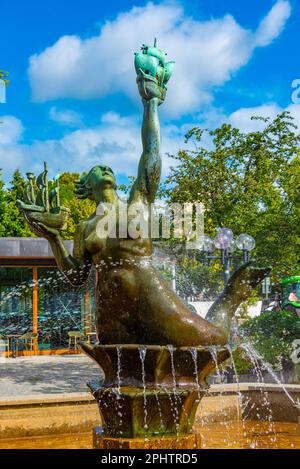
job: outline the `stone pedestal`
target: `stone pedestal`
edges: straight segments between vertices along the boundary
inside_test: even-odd
[[[159,389],[152,388],[144,390],[140,388],[103,388],[99,387],[94,393],[98,403],[105,436],[110,438],[135,439],[155,438],[159,435],[174,438],[191,434],[197,408],[204,393],[204,390],[175,388]]]
[[[192,433],[186,435],[167,437],[166,436],[143,438],[114,438],[105,436],[102,427],[95,427],[93,430],[93,448],[96,449],[201,449],[201,441],[200,434]]]
[[[104,378],[87,383],[98,404],[103,427],[96,427],[94,431],[94,448],[109,449],[120,448],[145,449],[191,449],[200,448],[200,435],[192,433],[197,408],[208,387],[206,378],[217,365],[229,357],[229,352],[227,348],[217,347],[184,347],[176,348],[171,346],[130,344],[120,345],[116,344],[106,345],[97,344],[93,347],[88,344],[84,343],[81,348],[100,365],[104,373]]]

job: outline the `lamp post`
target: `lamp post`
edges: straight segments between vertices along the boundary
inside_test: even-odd
[[[250,253],[255,247],[255,241],[253,237],[247,234],[242,234],[237,237],[235,243],[237,247],[237,248],[241,250],[243,254],[243,263],[248,262],[248,261],[250,257]]]
[[[225,227],[220,229],[218,233],[214,239],[207,236],[203,236],[200,243],[199,248],[204,254],[204,260],[209,264],[211,260],[220,260],[223,266],[224,284],[227,284],[230,277],[230,268],[233,260],[240,260],[244,263],[248,262],[250,257],[250,253],[255,247],[255,241],[253,237],[246,233],[240,234],[235,240],[231,229]],[[242,253],[242,255],[233,255],[235,248],[238,248]],[[215,249],[220,251],[220,255],[213,255]]]

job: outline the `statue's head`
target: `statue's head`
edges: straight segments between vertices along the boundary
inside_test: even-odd
[[[83,173],[80,179],[75,182],[76,187],[75,192],[78,198],[85,199],[98,200],[102,198],[101,195],[105,189],[111,189],[116,190],[116,181],[115,176],[113,171],[110,167],[103,165],[97,165],[92,168],[88,173]]]

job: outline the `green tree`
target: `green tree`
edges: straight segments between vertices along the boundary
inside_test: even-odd
[[[177,261],[176,274],[176,288],[181,297],[188,298],[192,296],[197,300],[205,301],[209,301],[215,298],[217,294],[221,292],[222,286],[222,280],[223,276],[220,264],[215,262],[214,264],[208,265],[202,262],[197,255],[186,253],[181,255]]]
[[[6,217],[5,210],[6,207],[4,201],[5,203],[5,196],[4,183],[2,179],[2,171],[0,171],[0,236],[6,236],[2,233],[4,233],[4,221]]]
[[[257,317],[244,322],[240,329],[243,339],[252,343],[262,358],[275,367],[282,368],[284,364],[291,361],[291,354],[293,350],[292,344],[294,340],[299,339],[300,335],[300,320],[295,313],[286,311],[271,311],[263,314]]]
[[[181,150],[174,158],[178,164],[171,171],[164,189],[164,194],[170,202],[202,202],[205,207],[205,233],[211,236],[215,236],[217,228],[224,226],[231,228],[235,234],[246,232],[254,237],[257,245],[254,254],[259,263],[273,266],[273,275],[282,276],[287,270],[295,273],[299,271],[300,217],[300,162],[299,147],[300,137],[296,132],[296,128],[289,113],[285,112],[273,119],[253,117],[264,122],[264,130],[245,133],[225,123],[219,128],[209,131],[196,127],[190,130],[186,136],[187,140],[194,139],[195,150]],[[203,143],[203,139],[207,134],[212,141],[209,147]]]
[[[29,237],[34,236],[25,221],[17,206],[16,202],[18,198],[22,198],[24,190],[25,181],[18,169],[13,173],[13,178],[9,186],[6,190],[2,181],[2,186],[0,200],[0,211],[1,215],[0,228],[0,236],[13,237]]]
[[[9,185],[6,189],[4,183],[0,178],[0,237],[30,237],[34,235],[27,224],[17,205],[17,199],[23,199],[24,190],[26,182],[20,171],[16,170]],[[79,174],[75,173],[63,173],[60,179],[60,185],[61,205],[70,208],[70,215],[67,227],[63,234],[65,239],[73,239],[75,228],[77,223],[91,214],[95,209],[95,203],[90,200],[85,200],[79,201],[74,193],[74,181],[79,178]]]
[[[61,205],[66,207],[70,209],[70,216],[68,221],[67,228],[63,233],[64,239],[73,239],[74,234],[76,225],[82,220],[86,218],[92,214],[95,210],[96,206],[94,201],[88,199],[79,201],[74,192],[75,186],[74,182],[79,179],[80,175],[77,173],[63,173],[60,179],[60,195]]]

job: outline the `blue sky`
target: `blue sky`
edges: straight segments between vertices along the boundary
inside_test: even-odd
[[[44,160],[48,161],[52,175],[65,170],[82,172],[101,162],[110,164],[117,174],[118,182],[124,182],[126,174],[135,175],[141,149],[139,128],[142,109],[136,87],[132,55],[145,42],[152,42],[154,36],[158,37],[158,45],[166,50],[170,58],[176,60],[174,73],[169,83],[166,101],[161,109],[163,152],[175,153],[183,144],[183,136],[186,130],[197,124],[213,127],[227,121],[246,130],[253,128],[254,123],[249,120],[251,115],[260,114],[274,116],[283,109],[290,109],[300,126],[300,106],[291,102],[291,82],[300,77],[299,55],[297,43],[300,28],[300,4],[293,0],[255,0],[247,2],[232,0],[146,2],[142,1],[102,2],[95,0],[33,1],[14,0],[0,3],[0,68],[9,70],[11,83],[7,91],[7,103],[0,105],[0,164],[5,180],[9,181],[14,169],[39,171]],[[167,174],[171,159],[164,156],[163,173]]]

